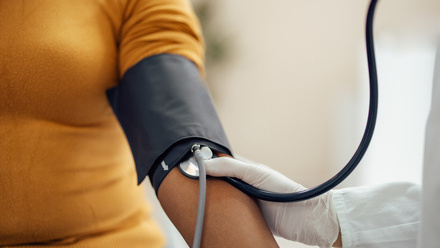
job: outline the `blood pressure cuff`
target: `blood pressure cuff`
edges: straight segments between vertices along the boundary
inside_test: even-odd
[[[210,146],[213,149],[231,155],[230,147],[208,92],[201,79],[199,71],[195,64],[182,56],[169,54],[160,54],[143,59],[125,73],[121,81],[117,86],[107,90],[107,97],[124,131],[130,146],[135,162],[139,185],[148,173],[156,193],[162,181],[168,173],[188,152],[193,144],[198,143]]]

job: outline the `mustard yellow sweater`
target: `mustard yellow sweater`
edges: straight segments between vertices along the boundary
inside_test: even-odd
[[[136,172],[127,141],[106,99],[105,90],[117,84],[126,70],[147,56],[162,53],[171,53],[185,56],[201,67],[203,50],[199,26],[188,2],[183,0],[0,0],[0,247],[37,247],[101,248],[123,247],[128,248],[163,247],[164,241],[159,229],[151,218],[141,188],[136,185]]]

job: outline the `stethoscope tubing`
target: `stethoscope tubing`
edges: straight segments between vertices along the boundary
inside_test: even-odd
[[[367,150],[373,136],[377,117],[378,101],[378,84],[373,35],[373,21],[375,9],[378,0],[371,0],[368,11],[366,21],[366,46],[368,63],[370,94],[369,110],[367,122],[364,134],[358,147],[353,156],[341,171],[325,182],[318,186],[297,192],[289,193],[277,193],[259,189],[240,180],[235,178],[226,177],[225,180],[235,187],[242,191],[248,195],[262,200],[276,202],[290,202],[303,201],[320,195],[332,189],[338,185],[350,175],[360,162]]]

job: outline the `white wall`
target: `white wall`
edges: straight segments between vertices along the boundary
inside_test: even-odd
[[[338,1],[252,0],[224,0],[218,1],[215,16],[220,31],[231,37],[232,56],[227,64],[208,77],[211,82],[218,110],[234,150],[238,153],[282,171],[290,177],[308,186],[313,186],[337,172],[349,159],[360,141],[366,118],[367,87],[366,58],[364,51],[364,23],[368,2],[344,0]],[[394,102],[398,99],[411,98],[417,103],[421,99],[426,112],[426,106],[432,71],[434,53],[433,48],[440,32],[440,1],[430,0],[413,1],[409,0],[381,0],[378,5],[375,21],[379,77],[381,90],[380,107],[392,108],[396,112],[404,111],[399,104],[390,105],[387,100]],[[393,94],[394,87],[399,87],[399,79],[406,79],[407,89],[400,89],[401,95]],[[355,175],[348,185],[369,183]],[[386,133],[379,122],[385,121],[386,114],[378,119],[379,132]],[[378,166],[385,158],[381,155],[373,160]],[[425,113],[420,111],[420,115],[409,118],[423,120]],[[418,126],[404,126],[412,129],[424,127],[419,121]],[[388,138],[384,136],[383,141],[395,139],[395,135]],[[394,123],[387,127],[395,130]],[[405,97],[405,92],[414,94]]]

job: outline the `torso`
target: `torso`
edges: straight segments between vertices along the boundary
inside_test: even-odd
[[[35,1],[0,1],[0,200],[0,245],[23,243],[47,242],[53,240],[90,235],[111,230],[146,217],[145,206],[141,190],[136,184],[136,175],[130,151],[124,135],[106,99],[105,90],[118,83],[118,56],[117,37],[118,23],[113,20],[119,15],[116,1],[105,1],[77,0],[73,1],[39,0]]]

